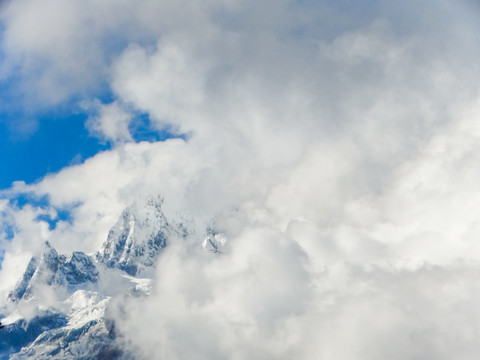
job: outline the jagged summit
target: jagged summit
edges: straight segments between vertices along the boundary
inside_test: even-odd
[[[167,245],[169,238],[174,237],[186,237],[189,233],[189,231],[183,222],[179,222],[172,219],[168,219],[162,209],[163,199],[160,197],[154,198],[150,196],[144,204],[137,201],[124,210],[117,222],[110,231],[101,251],[96,254],[97,261],[104,264],[108,267],[114,267],[120,269],[133,276],[139,274],[142,270],[155,264],[157,258],[159,254]]]
[[[45,242],[43,251],[40,257],[32,257],[22,278],[14,289],[9,295],[9,300],[14,302],[23,299],[28,299],[32,294],[35,286],[48,285],[56,285],[65,287],[72,290],[83,284],[96,283],[98,279],[98,271],[91,258],[83,252],[73,252],[71,256],[59,255],[49,242]]]

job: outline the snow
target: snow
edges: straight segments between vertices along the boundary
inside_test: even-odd
[[[92,291],[78,290],[68,299],[67,299],[64,304],[71,309],[68,313],[69,318],[68,325],[71,328],[75,328],[80,327],[91,321],[101,319],[105,314],[105,310],[107,305],[110,300],[110,297],[104,297],[97,293]]]

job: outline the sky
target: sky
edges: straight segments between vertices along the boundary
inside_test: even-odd
[[[173,243],[158,263],[152,296],[142,300],[126,302],[127,316],[116,315],[119,329],[144,359],[246,359],[478,359],[480,227],[480,122],[480,4],[475,0],[395,1],[382,0],[170,1],[149,0],[18,0],[0,2],[0,244],[2,251],[0,294],[4,298],[46,239],[62,253],[98,250],[122,211],[139,197],[163,195],[166,209],[193,217],[199,230],[187,243]],[[198,252],[205,235],[200,228],[213,222],[229,241],[223,257],[208,258]]]

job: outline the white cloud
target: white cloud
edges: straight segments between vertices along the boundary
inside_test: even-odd
[[[92,133],[92,134],[106,140],[113,142],[113,144],[133,141],[133,140],[128,127],[133,115],[126,110],[126,109],[116,102],[110,104],[104,105],[97,101],[93,105],[94,111],[96,115],[91,116],[86,124]],[[87,108],[91,106],[85,105]]]
[[[202,101],[202,80],[198,74],[200,70],[194,69],[199,66],[193,61],[187,60],[185,55],[180,48],[172,44],[164,44],[160,42],[156,51],[152,54],[148,54],[146,49],[136,46],[132,46],[126,49],[116,63],[113,72],[113,81],[112,86],[114,90],[122,100],[133,105],[140,110],[146,111],[153,115],[159,127],[180,121],[185,123]],[[181,130],[191,130],[188,126]],[[153,105],[156,112],[151,111]]]

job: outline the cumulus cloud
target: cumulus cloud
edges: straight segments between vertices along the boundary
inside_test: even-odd
[[[54,103],[71,96],[96,97],[82,94],[96,87],[109,86],[115,102],[95,105],[98,115],[90,118],[90,128],[99,136],[116,143],[116,147],[31,185],[18,183],[3,195],[24,193],[48,197],[51,208],[68,208],[72,218],[51,229],[37,217],[43,209],[2,204],[3,219],[15,225],[15,239],[8,241],[2,276],[13,273],[28,245],[47,239],[62,252],[98,249],[123,208],[144,194],[163,194],[167,209],[187,211],[199,224],[199,232],[186,242],[173,241],[158,262],[153,294],[146,299],[120,300],[111,311],[127,344],[147,359],[163,358],[344,359],[477,358],[475,334],[478,262],[478,162],[479,66],[473,3],[452,1],[404,2],[370,1],[348,6],[343,2],[204,2],[178,1],[65,2],[52,0],[40,10],[33,0],[10,2],[3,13],[5,66],[17,60],[33,89],[54,89],[40,94],[39,103]],[[133,112],[147,113],[154,127],[188,134],[187,140],[134,143],[128,126]],[[211,222],[229,239],[223,256],[201,252],[202,225]],[[53,20],[37,34],[35,24]],[[50,19],[60,12],[65,20]]]
[[[114,144],[118,143],[131,142],[133,140],[128,127],[131,120],[132,116],[127,110],[116,102],[104,105],[97,101],[92,105],[83,105],[88,108],[93,106],[93,111],[97,114],[90,117],[87,126],[93,134],[108,141],[114,142]]]

